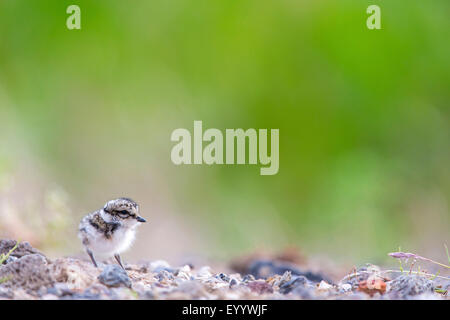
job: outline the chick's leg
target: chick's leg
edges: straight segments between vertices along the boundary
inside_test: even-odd
[[[119,265],[121,266],[123,270],[125,270],[124,266],[123,266],[121,258],[119,254],[115,254],[114,256]]]
[[[98,266],[95,259],[93,254],[91,250],[90,249],[86,249],[87,252],[90,257],[91,260],[95,267],[99,267]]]

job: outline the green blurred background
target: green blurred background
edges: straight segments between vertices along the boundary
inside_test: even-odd
[[[399,248],[445,260],[443,243],[449,242],[450,146],[449,104],[450,98],[450,2],[446,0],[339,0],[276,0],[229,0],[225,1],[185,0],[125,1],[117,0],[55,1],[0,0],[0,235],[28,240],[54,254],[82,252],[75,230],[80,218],[113,197],[128,196],[140,203],[143,217],[149,218],[128,258],[174,259],[181,255],[194,254],[223,259],[262,248],[277,250],[293,244],[309,255],[322,255],[338,260],[386,262],[386,253]],[[192,130],[194,120],[202,120],[204,128],[280,128],[280,172],[273,176],[259,176],[259,166],[175,166],[170,159],[172,130],[182,127]],[[82,30],[66,29],[66,7],[72,3],[81,6]],[[381,6],[382,30],[368,30],[366,9],[371,3]]]

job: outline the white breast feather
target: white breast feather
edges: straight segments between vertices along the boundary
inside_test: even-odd
[[[129,229],[127,228],[120,228],[116,230],[110,239],[106,239],[103,234],[99,232],[92,226],[88,226],[87,231],[89,242],[88,248],[92,250],[95,255],[106,256],[111,256],[115,254],[119,254],[125,251],[130,248],[133,243],[135,239],[136,231],[134,228]]]

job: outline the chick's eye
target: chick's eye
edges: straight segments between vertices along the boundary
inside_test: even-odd
[[[124,210],[122,211],[120,211],[118,212],[120,216],[126,217],[130,214],[126,211]]]

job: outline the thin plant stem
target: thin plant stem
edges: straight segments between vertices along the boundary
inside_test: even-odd
[[[339,281],[341,282],[345,281],[354,277],[364,274],[373,274],[373,272],[367,271],[360,271],[358,272],[349,274]],[[398,270],[383,270],[379,272],[382,273],[403,273],[402,271]],[[450,277],[440,276],[439,275],[425,274],[432,277],[437,278],[448,280],[450,280]],[[412,274],[424,275],[424,272],[411,271],[411,275]]]

